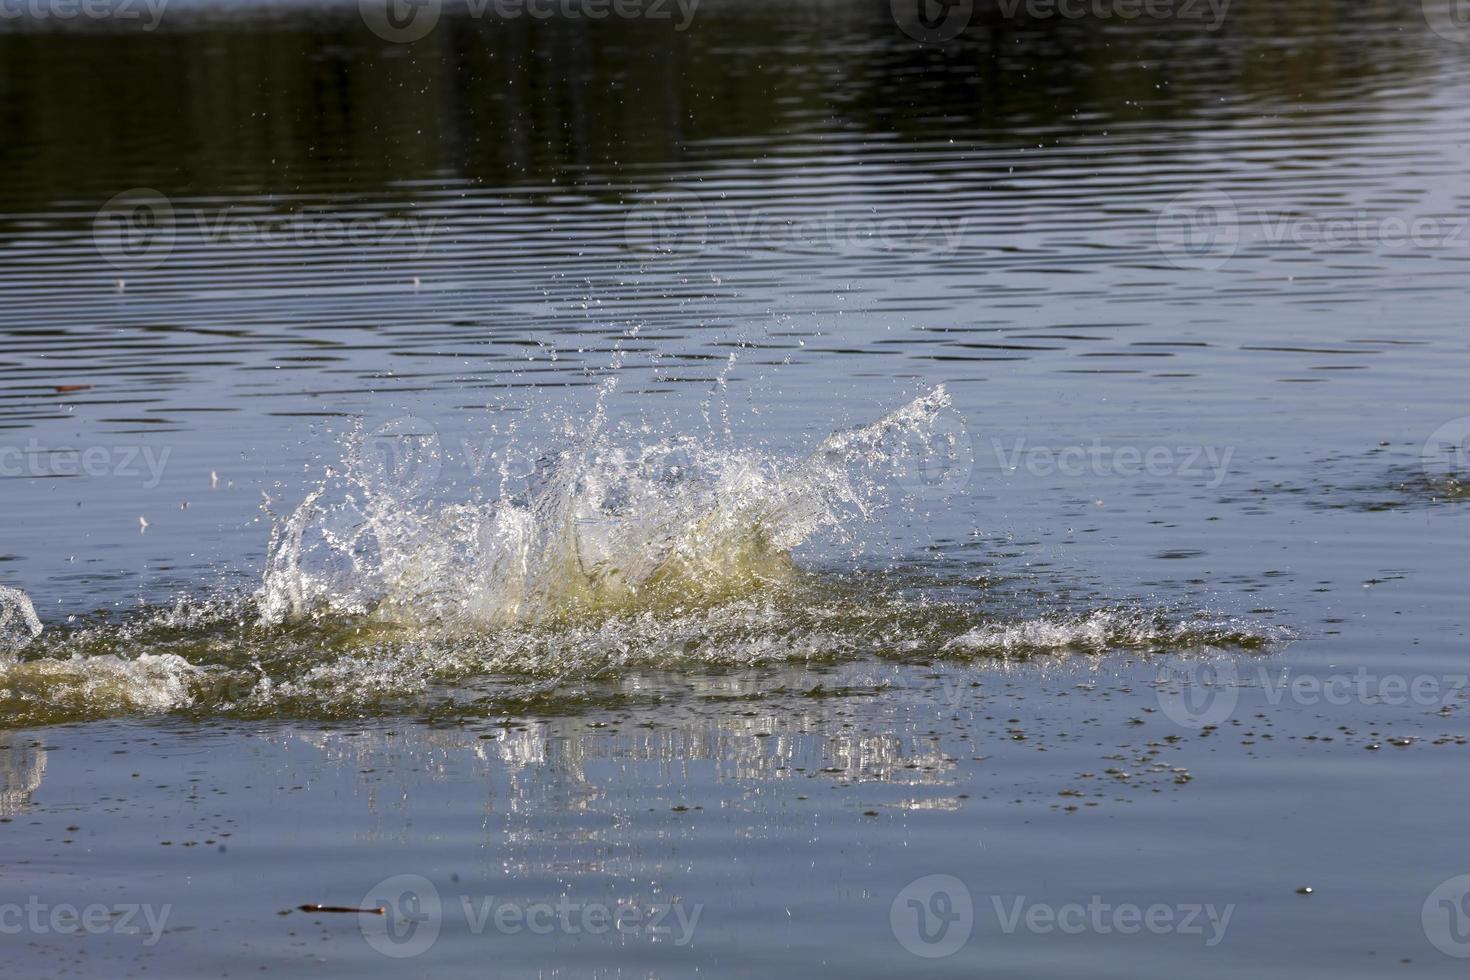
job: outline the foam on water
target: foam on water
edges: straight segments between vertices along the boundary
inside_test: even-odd
[[[174,611],[155,611],[126,626],[92,626],[31,646],[19,661],[0,664],[0,725],[16,726],[137,713],[185,711],[201,715],[336,718],[453,710],[474,715],[506,711],[535,698],[596,699],[599,684],[634,672],[891,659],[1017,660],[1041,656],[1098,655],[1113,651],[1258,650],[1289,636],[1277,627],[1223,616],[1130,607],[1018,617],[986,613],[983,595],[940,599],[916,597],[861,576],[818,575],[795,570],[779,583],[725,602],[679,611],[636,609],[579,620],[515,623],[466,634],[377,622],[370,616],[317,616],[308,621],[274,625],[259,623],[259,607],[247,600],[197,611],[181,620]]]
[[[866,518],[893,501],[916,463],[953,448],[951,432],[936,424],[949,400],[939,388],[868,425],[831,434],[807,454],[780,455],[716,446],[684,435],[633,444],[603,432],[602,413],[555,452],[541,455],[520,485],[508,479],[493,501],[437,501],[410,478],[422,460],[398,456],[388,468],[378,466],[361,432],[347,445],[344,470],[324,478],[293,511],[276,519],[261,587],[253,596],[189,601],[115,621],[41,632],[28,598],[5,589],[13,650],[0,664],[0,725],[25,725],[128,713],[184,711],[207,715],[341,717],[388,713],[493,712],[531,698],[576,697],[628,672],[879,658],[992,658],[1208,647],[1258,648],[1281,635],[1269,626],[1228,618],[1133,607],[1063,612],[1006,612],[973,576],[831,567],[803,569],[792,553],[821,533],[847,546],[856,540]]]
[[[1287,632],[1260,624],[1202,613],[1178,618],[1160,610],[1123,608],[1093,610],[1088,612],[1019,622],[998,622],[982,624],[942,644],[943,652],[979,652],[994,656],[1071,651],[1104,651],[1126,649],[1229,647],[1250,649],[1290,637]]]

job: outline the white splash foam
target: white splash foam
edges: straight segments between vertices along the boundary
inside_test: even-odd
[[[979,652],[1002,655],[1079,650],[1098,652],[1123,649],[1142,649],[1158,647],[1257,646],[1288,636],[1284,631],[1260,624],[1245,623],[1203,612],[1173,619],[1162,611],[1124,608],[1094,610],[1086,613],[1014,622],[987,623],[975,627],[943,644],[943,652]]]
[[[193,703],[190,683],[201,671],[179,656],[171,654],[143,654],[131,659],[110,655],[45,658],[0,666],[0,720],[23,719],[34,714],[50,717],[62,714],[72,718],[102,717],[121,713],[157,713],[181,709]]]
[[[42,634],[43,628],[30,598],[22,591],[0,585],[0,656],[15,653]]]
[[[627,611],[711,606],[763,587],[791,573],[790,551],[821,530],[842,533],[852,517],[866,515],[891,498],[884,478],[915,453],[927,452],[926,431],[950,400],[940,387],[871,424],[828,436],[810,456],[788,462],[752,451],[717,449],[686,436],[630,449],[601,434],[600,413],[568,448],[538,458],[530,485],[492,502],[444,503],[414,499],[379,479],[358,453],[349,453],[346,472],[323,483],[289,516],[275,524],[259,605],[262,621],[275,624],[320,613],[371,615],[378,621],[467,632],[513,624],[596,617]]]

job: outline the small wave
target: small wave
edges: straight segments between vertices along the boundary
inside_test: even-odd
[[[944,651],[982,653],[1001,656],[1058,652],[1168,649],[1172,650],[1208,647],[1251,649],[1290,638],[1285,630],[1243,620],[1216,617],[1204,612],[1174,620],[1165,612],[1139,609],[1102,609],[1058,618],[981,625],[943,644]]]

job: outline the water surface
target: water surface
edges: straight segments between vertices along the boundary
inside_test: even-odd
[[[0,538],[0,586],[25,592],[45,630],[0,665],[0,832],[7,840],[0,905],[135,904],[170,913],[156,934],[28,928],[6,940],[21,976],[212,976],[259,972],[628,975],[1172,975],[1458,976],[1466,846],[1458,759],[1466,744],[1464,282],[1470,255],[1466,48],[1418,3],[1232,4],[1221,23],[976,16],[959,38],[922,46],[898,29],[886,4],[704,2],[690,23],[569,17],[502,23],[451,9],[422,41],[385,42],[350,5],[170,6],[158,26],[0,20]],[[515,908],[671,909],[671,932],[499,929],[469,915],[491,897]],[[1168,909],[1169,929],[1008,927],[1012,908],[1059,910],[1093,901]],[[920,935],[919,910],[938,923],[967,895],[974,922]],[[1181,919],[1193,905],[1232,912],[1194,932]],[[382,902],[384,917],[297,911]],[[32,632],[13,596],[7,639]]]

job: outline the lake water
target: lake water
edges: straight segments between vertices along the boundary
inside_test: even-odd
[[[724,0],[514,17],[487,7],[208,3],[110,5],[102,18],[46,0],[0,15],[0,913],[8,968],[17,977],[787,976],[1452,977],[1470,956],[1470,647],[1464,615],[1469,534],[1470,21],[1454,3],[1152,3],[948,5],[915,22],[902,3]]]

